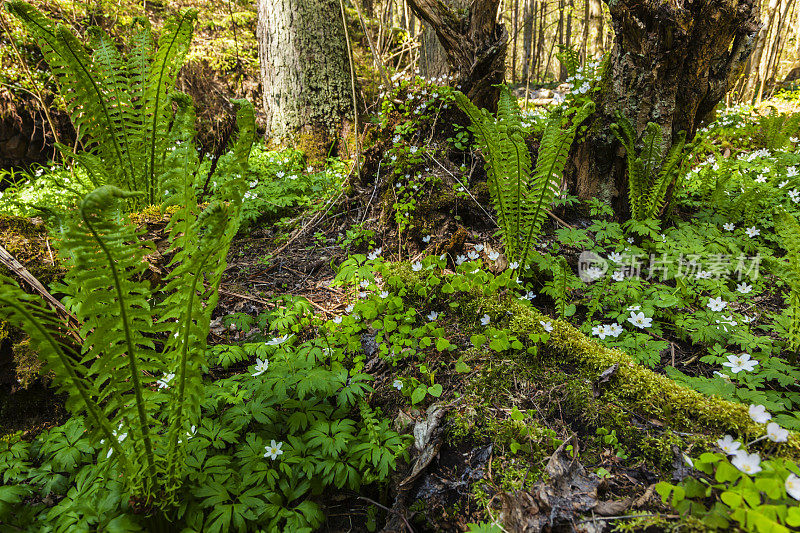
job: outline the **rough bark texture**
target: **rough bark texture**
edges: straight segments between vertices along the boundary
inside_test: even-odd
[[[508,43],[508,35],[503,25],[497,22],[497,13],[500,0],[473,0],[468,9],[455,9],[441,0],[408,0],[408,4],[417,16],[434,30],[438,39],[444,50],[450,70],[456,77],[456,83],[461,85],[461,90],[478,106],[495,111],[499,97],[499,88],[493,86],[503,82],[505,70],[505,61]]]
[[[618,213],[627,212],[627,189],[623,152],[609,130],[609,124],[614,122],[614,112],[619,111],[629,118],[640,135],[649,121],[661,125],[665,135],[665,154],[674,135],[683,130],[691,140],[701,121],[715,106],[735,82],[752,50],[759,27],[758,0],[644,0],[607,0],[612,18],[615,41],[597,101],[597,109],[585,141],[576,147],[572,157],[571,188],[583,199],[595,196],[613,200]]]
[[[258,36],[267,136],[279,141],[292,141],[308,149],[319,149],[342,135],[352,122],[353,110],[349,61],[339,3],[335,0],[258,0]]]

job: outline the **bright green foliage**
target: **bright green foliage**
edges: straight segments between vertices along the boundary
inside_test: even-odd
[[[580,54],[578,50],[575,47],[558,44],[559,51],[556,55],[559,61],[566,71],[568,76],[574,76],[579,70],[581,65]]]
[[[664,151],[663,131],[659,125],[651,122],[647,124],[642,140],[642,147],[638,154],[635,148],[637,136],[630,121],[622,115],[617,115],[617,123],[611,125],[611,130],[626,149],[629,191],[629,201],[632,218],[636,220],[643,220],[657,216],[663,208],[667,190],[677,176],[684,156],[685,136],[684,132],[679,133],[677,138],[668,151],[666,157],[662,159]]]
[[[661,481],[655,487],[663,502],[668,504],[683,516],[691,516],[701,521],[704,528],[709,531],[729,531],[737,525],[739,530],[749,532],[760,532],[787,533],[800,525],[800,512],[795,499],[787,493],[785,482],[787,477],[800,473],[797,464],[789,460],[777,458],[761,462],[759,471],[752,475],[740,472],[723,453],[704,453],[690,461],[694,473],[675,485]]]
[[[176,77],[184,61],[192,36],[196,12],[191,10],[165,23],[159,43],[155,44],[148,22],[138,19],[128,57],[121,56],[111,38],[96,31],[91,36],[96,48],[90,54],[68,28],[53,23],[30,5],[20,0],[14,0],[5,4],[8,11],[21,20],[30,33],[34,36],[60,85],[60,92],[76,130],[81,136],[86,151],[75,154],[66,146],[58,147],[66,157],[74,157],[87,171],[94,187],[109,184],[126,190],[143,192],[144,195],[127,198],[129,208],[158,204],[162,198],[161,174],[169,167],[166,163],[171,147],[170,125],[173,119],[172,104],[178,93],[174,89]]]
[[[788,331],[789,335],[788,343],[790,349],[793,353],[791,361],[797,362],[797,355],[800,350],[800,224],[797,219],[782,209],[777,209],[775,215],[775,228],[787,252],[786,259],[782,266],[782,276],[790,290],[787,301],[788,305],[785,312],[789,319]]]
[[[486,161],[490,191],[505,244],[507,257],[524,265],[530,264],[534,250],[532,243],[539,233],[547,215],[547,210],[558,192],[567,157],[579,125],[594,111],[594,103],[588,102],[576,110],[573,117],[557,108],[546,124],[535,167],[531,173],[531,157],[521,133],[521,114],[516,100],[507,87],[503,87],[499,101],[497,119],[485,110],[479,110],[463,93],[455,92],[456,103],[468,116],[472,123],[470,128],[479,143]]]
[[[140,243],[133,225],[125,222],[118,201],[143,193],[127,192],[107,184],[85,196],[78,216],[68,220],[59,249],[69,269],[59,292],[82,326],[67,332],[56,316],[6,277],[0,287],[0,316],[22,326],[56,377],[55,383],[68,395],[68,407],[76,414],[86,414],[88,426],[113,462],[118,461],[125,490],[141,500],[166,509],[173,505],[184,474],[183,447],[179,438],[198,419],[201,400],[201,371],[204,365],[205,343],[228,248],[238,226],[241,189],[232,184],[224,201],[215,201],[200,212],[191,183],[193,144],[190,139],[180,139],[170,157],[167,183],[178,188],[169,201],[180,206],[170,220],[172,268],[160,298],[156,302],[148,281],[141,277],[147,265],[143,257],[153,249],[152,243]],[[240,136],[235,149],[239,163],[245,164],[254,132],[252,106],[242,105],[239,115]],[[72,338],[83,338],[83,347],[79,350],[73,347]],[[177,121],[190,118],[182,111]]]
[[[769,115],[759,118],[759,126],[764,136],[766,148],[770,150],[779,150],[786,147],[790,138],[797,135],[800,130],[800,113],[789,114],[781,113],[779,114],[774,106],[770,106],[770,110]]]

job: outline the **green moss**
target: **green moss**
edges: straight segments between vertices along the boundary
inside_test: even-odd
[[[63,271],[55,251],[51,245],[46,227],[40,220],[11,216],[0,216],[0,242],[4,248],[28,269],[30,273],[46,286],[51,282],[61,277]],[[10,276],[15,277],[6,267],[0,265],[0,272]]]
[[[17,380],[23,388],[26,388],[36,380],[43,365],[37,354],[30,346],[30,339],[26,337],[23,340],[13,345],[12,350]]]
[[[293,139],[293,148],[304,152],[310,164],[317,164],[325,161],[330,151],[333,144],[332,138],[319,129],[309,129],[306,131],[298,132]]]
[[[715,435],[727,432],[751,436],[761,436],[764,428],[751,420],[746,406],[717,398],[706,396],[696,391],[685,388],[668,378],[639,365],[628,355],[620,351],[607,348],[587,337],[568,323],[545,316],[511,298],[488,298],[479,294],[474,294],[475,304],[493,315],[500,316],[510,312],[509,331],[522,339],[530,333],[542,333],[541,320],[551,321],[554,329],[542,355],[556,361],[575,365],[582,376],[591,382],[602,372],[613,365],[618,365],[617,372],[599,398],[605,404],[622,406],[645,420],[654,420],[665,427],[689,433],[699,433],[704,432]],[[800,439],[797,434],[792,434],[788,442],[779,446],[780,453],[795,457],[800,456]]]

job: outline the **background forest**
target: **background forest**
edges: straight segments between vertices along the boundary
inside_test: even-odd
[[[620,531],[796,531],[800,526],[800,9],[795,0],[596,1],[592,0],[481,0],[37,1],[10,0],[0,10],[0,529],[6,531]]]

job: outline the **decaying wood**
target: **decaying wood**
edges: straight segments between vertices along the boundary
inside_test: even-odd
[[[66,309],[66,307],[49,292],[40,281],[11,254],[0,244],[0,262],[20,278],[28,284],[46,300],[51,307],[73,326],[72,330],[77,331],[79,323],[76,317]],[[75,333],[72,334],[79,343],[83,340]]]
[[[408,4],[416,16],[432,27],[445,52],[450,69],[456,75],[456,82],[471,101],[480,107],[495,111],[499,97],[499,88],[494,86],[503,82],[505,70],[505,61],[508,44],[508,34],[503,24],[498,22],[497,16],[500,0],[475,0],[461,17],[457,10],[449,6],[442,0],[408,0]]]

